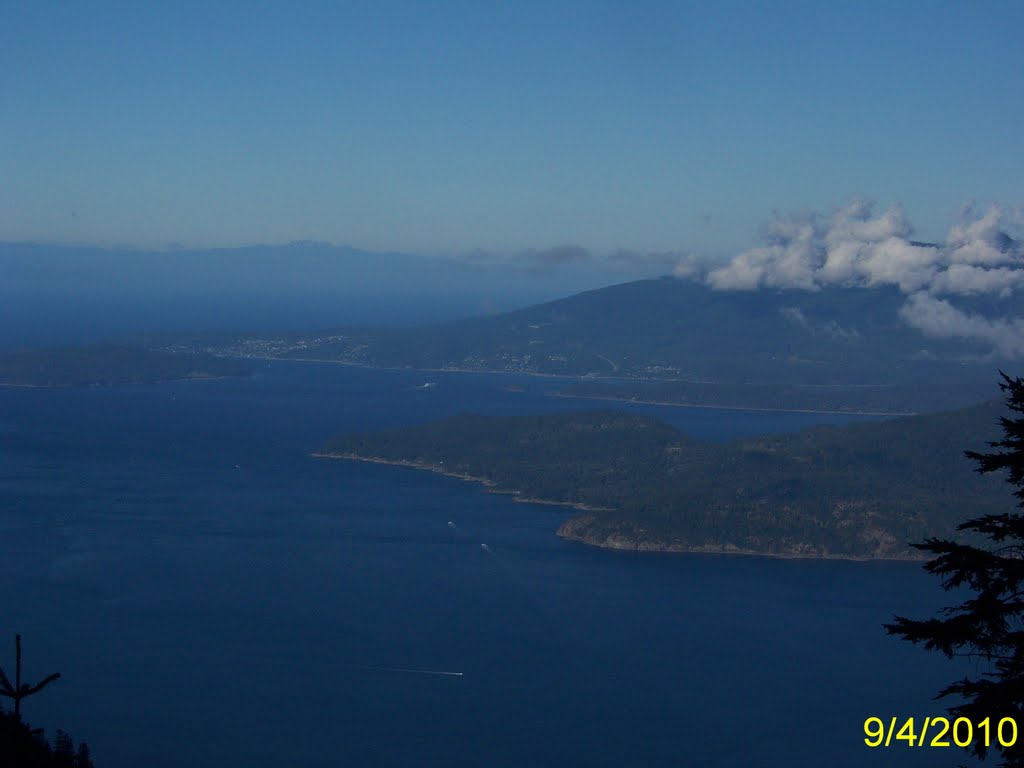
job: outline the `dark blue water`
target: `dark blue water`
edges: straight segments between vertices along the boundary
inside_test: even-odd
[[[65,677],[24,705],[28,720],[87,739],[103,768],[182,766],[633,766],[954,765],[957,755],[917,750],[870,751],[862,745],[864,717],[936,714],[930,697],[953,673],[942,660],[886,637],[879,626],[894,613],[929,614],[942,600],[936,584],[914,564],[789,561],[745,557],[641,555],[600,551],[561,541],[553,533],[565,510],[518,503],[457,480],[400,468],[314,459],[307,455],[337,431],[420,422],[460,410],[511,413],[594,406],[592,402],[544,397],[555,382],[537,378],[372,371],[335,366],[274,363],[252,379],[64,391],[0,389],[0,664],[11,665],[13,633],[22,632],[29,680],[59,669]],[[828,416],[636,407],[670,420],[695,436],[717,438],[807,426]],[[525,394],[504,389],[513,380],[530,388]],[[461,672],[459,676],[393,670]],[[427,377],[440,386],[417,391]]]

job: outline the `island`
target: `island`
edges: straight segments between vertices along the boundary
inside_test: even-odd
[[[97,387],[131,383],[150,383],[177,380],[209,379],[250,375],[243,362],[200,352],[177,353],[116,344],[97,344],[80,347],[12,352],[0,355],[0,386],[37,387]]]
[[[721,444],[695,440],[650,417],[611,411],[572,412],[532,416],[489,416],[463,414],[422,426],[337,436],[313,455],[320,457],[390,463],[482,482],[490,492],[513,494],[519,500],[572,506],[574,511],[556,532],[564,538],[610,549],[668,552],[699,552],[844,559],[919,559],[911,544],[928,536],[953,537],[964,518],[1006,509],[1011,502],[1000,479],[977,474],[962,452],[965,448],[981,449],[998,435],[999,402],[954,411],[850,425],[811,428],[798,433],[749,438]]]

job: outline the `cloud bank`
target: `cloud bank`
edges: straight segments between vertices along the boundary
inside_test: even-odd
[[[813,290],[829,285],[868,287],[894,285],[907,294],[923,289],[935,294],[1007,293],[1024,284],[1024,249],[1013,233],[1021,230],[1022,213],[996,205],[982,212],[968,205],[941,245],[910,240],[912,228],[901,206],[896,205],[876,215],[871,202],[857,201],[826,216],[813,211],[776,217],[765,227],[762,245],[740,253],[723,266],[706,273],[708,285],[718,290],[751,290],[763,287],[792,288]]]
[[[704,280],[714,290],[796,289],[812,291],[831,286],[870,288],[893,285],[909,297],[900,312],[903,320],[926,335],[937,338],[963,338],[988,344],[998,355],[1016,359],[1024,358],[1024,319],[1015,317],[992,319],[956,308],[950,299],[984,296],[1006,298],[1024,287],[1024,244],[1020,235],[1024,218],[1020,210],[994,205],[982,210],[969,203],[942,243],[925,243],[910,239],[913,230],[900,204],[876,214],[873,203],[857,200],[846,207],[825,215],[813,211],[777,216],[764,228],[761,245],[736,255],[725,264],[709,271],[696,271],[692,259],[680,262],[676,275]]]

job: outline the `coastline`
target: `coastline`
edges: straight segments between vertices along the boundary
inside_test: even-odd
[[[118,386],[189,382],[190,381],[206,381],[221,380],[251,377],[251,372],[234,375],[230,374],[220,375],[198,375],[173,378],[160,378],[151,380],[131,381],[119,381],[104,383],[55,384],[9,383],[0,381],[0,388],[58,389],[97,389]]]
[[[518,375],[542,378],[564,379],[575,381],[592,377],[574,374],[552,374],[524,371],[512,371],[492,369],[434,368],[419,368],[396,366],[384,366],[340,360],[317,358],[277,357],[262,356],[252,357],[223,355],[224,358],[240,360],[259,360],[289,362],[320,363],[346,366],[370,370],[398,371],[411,372],[437,373],[484,374]]]
[[[722,555],[770,558],[780,560],[807,560],[842,561],[862,563],[875,562],[898,562],[921,563],[928,559],[911,555],[886,557],[793,552],[785,553],[766,552],[740,548],[732,545],[718,545],[690,546],[649,542],[613,534],[601,539],[567,530],[573,523],[581,520],[577,517],[569,520],[559,527],[557,534],[560,538],[587,546],[610,551],[682,555]]]
[[[443,476],[481,484],[491,493],[511,496],[515,502],[553,506],[562,506],[589,512],[611,511],[610,509],[569,502],[563,502],[522,496],[520,491],[499,489],[496,482],[487,478],[446,470],[437,465],[396,459],[388,459],[381,457],[370,457],[350,452],[338,453],[315,451],[309,455],[315,458],[324,458],[338,460],[356,461],[409,468],[432,472]]]
[[[886,417],[916,416],[916,412],[852,411],[818,409],[776,408],[749,406],[702,404],[690,404],[662,401],[639,400],[621,397],[556,393],[547,393],[547,397],[560,397],[574,399],[585,399],[684,408],[779,413],[794,413]],[[230,359],[334,364],[370,370],[404,371],[409,372],[507,375],[579,381],[603,378],[577,374],[551,374],[536,372],[487,369],[439,368],[415,368],[391,366],[379,366],[340,360],[331,360],[319,358],[224,356]],[[681,379],[658,379],[628,378],[627,381],[644,382],[652,381],[665,382],[686,381]]]
[[[774,553],[743,549],[735,546],[713,545],[696,547],[652,542],[612,535],[601,539],[571,530],[588,520],[589,515],[578,515],[565,520],[555,532],[559,538],[599,549],[611,551],[690,555],[734,555],[748,557],[763,557],[784,560],[828,560],[858,562],[924,562],[926,558],[909,555],[898,557],[863,557],[848,555],[809,553]],[[497,483],[487,478],[446,470],[437,465],[407,460],[365,456],[351,452],[340,453],[317,451],[310,453],[310,457],[371,463],[410,468],[483,485],[488,492],[512,496],[515,502],[566,507],[588,513],[614,511],[607,508],[601,508],[570,502],[562,502],[531,497],[523,497],[519,491],[496,489]]]
[[[666,401],[642,400],[622,397],[557,393],[551,393],[546,396],[574,399],[594,400],[684,408],[761,412],[864,416],[889,417],[896,418],[917,415],[916,412],[854,411],[815,409],[755,407],[732,405],[718,405],[682,403]]]

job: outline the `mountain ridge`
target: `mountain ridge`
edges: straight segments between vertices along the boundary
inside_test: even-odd
[[[500,314],[404,328],[339,327],[323,331],[185,338],[179,348],[237,357],[274,357],[341,362],[377,367],[545,374],[630,382],[677,381],[710,386],[832,387],[877,386],[900,390],[895,409],[890,397],[860,403],[861,410],[912,411],[967,404],[985,397],[994,367],[989,349],[967,339],[930,339],[907,324],[900,314],[906,297],[895,288],[824,288],[820,290],[716,291],[703,284],[669,276],[617,284]],[[981,311],[1016,311],[1018,298],[973,297],[966,305]],[[820,398],[797,392],[787,407],[821,409]],[[651,401],[647,393],[603,391],[605,397]],[[722,404],[762,407],[765,402],[741,402],[743,397]],[[915,397],[924,402],[924,408],[912,407]]]

